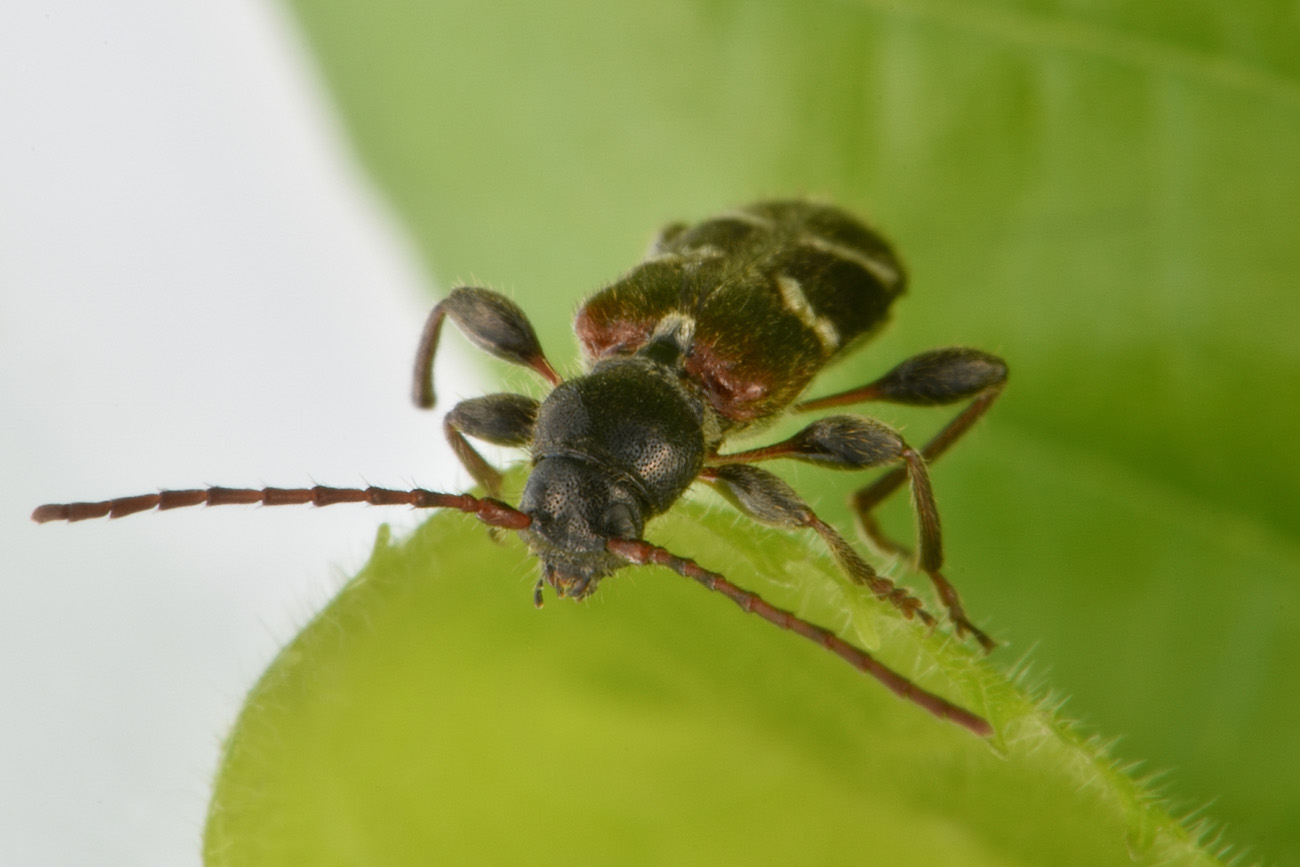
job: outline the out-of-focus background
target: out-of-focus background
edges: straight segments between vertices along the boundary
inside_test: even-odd
[[[1121,739],[1114,754],[1159,772],[1176,812],[1201,811],[1245,860],[1300,864],[1296,670],[1300,663],[1300,477],[1296,275],[1300,273],[1300,12],[1281,4],[986,2],[561,2],[510,10],[476,3],[255,4],[184,10],[141,1],[104,7],[71,1],[0,12],[0,369],[7,471],[0,539],[10,559],[0,611],[0,862],[179,864],[196,858],[218,748],[246,691],[276,651],[364,560],[377,523],[415,518],[366,510],[215,510],[38,529],[25,519],[34,504],[202,484],[455,484],[435,421],[407,405],[409,356],[438,281],[482,280],[514,294],[534,318],[553,357],[571,371],[566,322],[578,297],[631,263],[656,226],[764,195],[813,193],[872,216],[901,249],[915,280],[892,328],[861,357],[830,372],[825,390],[858,384],[908,354],[940,344],[973,343],[1010,359],[1012,384],[989,420],[935,469],[951,570],[973,614],[1008,644],[989,662],[1005,668],[1026,653],[1091,732]],[[1033,793],[937,764],[909,766],[922,803],[927,779],[988,809],[930,816],[919,837],[982,845],[990,863],[1035,853],[1009,844],[1017,818],[1033,823]],[[814,794],[788,813],[794,827],[817,819],[859,844],[876,829],[835,824],[828,803],[851,813],[872,800],[834,742],[807,746],[845,777],[795,774]],[[584,738],[615,744],[625,730],[610,705],[656,714],[674,705],[630,675],[605,686],[620,701],[580,708]],[[542,801],[501,805],[504,812],[596,804],[627,825],[628,851],[652,861],[654,832],[636,823],[662,804],[620,806],[599,795],[554,803],[541,776]],[[802,471],[799,488],[840,522],[848,478]],[[935,414],[881,409],[917,440],[937,425]],[[783,689],[729,710],[799,715]],[[903,717],[880,749],[931,736],[930,721]],[[625,612],[622,582],[587,608],[590,623]],[[673,605],[648,576],[629,583],[648,613]],[[721,631],[716,657],[701,657],[700,679],[735,674]],[[443,370],[472,369],[453,340]],[[443,395],[474,394],[485,385],[447,383]],[[743,765],[737,790],[764,792]],[[885,518],[905,535],[902,503]]]
[[[414,524],[403,510],[216,510],[137,516],[137,520],[36,527],[26,516],[36,504],[209,484],[457,485],[434,419],[411,408],[406,381],[419,329],[435,296],[405,233],[362,174],[298,32],[282,7],[268,3],[174,4],[137,0],[110,4],[58,1],[0,11],[0,407],[0,450],[5,463],[0,536],[6,555],[0,625],[0,862],[18,865],[194,864],[220,746],[248,689],[276,652],[365,560],[378,523]]]

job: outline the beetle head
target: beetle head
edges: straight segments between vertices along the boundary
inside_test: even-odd
[[[644,507],[632,481],[621,478],[619,474],[588,459],[571,456],[549,456],[538,460],[522,494],[519,509],[529,515],[533,522],[522,534],[543,565],[543,578],[560,597],[583,598],[593,592],[599,580],[624,565],[626,561],[606,550],[605,544],[608,539],[639,539],[644,525]]]

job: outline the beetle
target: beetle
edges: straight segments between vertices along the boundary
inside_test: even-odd
[[[956,590],[944,576],[940,523],[927,467],[970,429],[1004,390],[1008,366],[995,355],[965,347],[940,348],[911,357],[863,387],[799,402],[819,371],[875,334],[906,287],[906,271],[886,239],[838,207],[801,200],[761,201],[691,225],[677,222],[661,230],[642,262],[583,302],[573,324],[587,360],[587,372],[565,380],[550,364],[523,309],[496,290],[458,287],[434,307],[424,326],[414,365],[413,400],[421,409],[435,406],[432,371],[444,320],[452,320],[470,341],[493,356],[530,368],[553,386],[543,401],[511,392],[459,401],[443,418],[450,447],[486,496],[377,488],[210,488],[164,491],[103,501],[42,505],[31,516],[37,522],[84,519],[203,504],[324,505],[347,502],[460,510],[495,528],[517,531],[541,565],[533,601],[540,607],[547,586],[560,598],[586,599],[604,578],[627,565],[658,564],[724,595],[745,610],[821,645],[935,715],[987,736],[992,728],[984,718],[916,685],[832,632],[769,603],[721,575],[643,539],[646,521],[670,509],[696,480],[711,485],[742,513],[763,525],[816,531],[848,578],[930,627],[936,620],[911,593],[880,575],[784,481],[755,463],[785,458],[843,470],[890,469],[852,497],[862,532],[884,551],[909,552],[878,529],[873,508],[907,483],[918,528],[915,563],[929,576],[957,634],[971,634],[988,652],[996,643],[968,619]],[[723,444],[790,411],[801,412],[869,401],[929,406],[966,402],[964,408],[920,450],[882,422],[858,414],[825,416],[785,440],[761,448],[724,452]],[[531,469],[517,507],[500,500],[502,477],[470,443],[470,439],[529,450]]]

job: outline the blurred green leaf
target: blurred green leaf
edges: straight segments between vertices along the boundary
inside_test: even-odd
[[[881,659],[989,717],[997,732],[988,742],[899,700],[816,646],[782,634],[665,569],[634,570],[608,580],[592,604],[553,603],[537,613],[528,602],[534,571],[520,543],[494,544],[474,520],[458,515],[438,515],[401,546],[381,534],[370,564],[285,651],[252,696],[229,745],[208,831],[211,864],[620,863],[856,863],[866,858],[892,864],[1133,863],[1219,863],[1198,851],[1187,831],[1090,744],[1029,701],[972,650],[919,627],[845,582],[825,553],[789,534],[757,532],[725,508],[692,502],[656,524],[651,535],[676,550],[700,550],[769,600],[873,642]]]
[[[935,469],[951,575],[973,615],[1009,643],[988,662],[1010,668],[1026,649],[1089,729],[1123,738],[1114,753],[1155,772],[1178,810],[1200,809],[1248,859],[1300,865],[1300,755],[1291,729],[1300,713],[1300,538],[1298,422],[1300,293],[1300,12],[1276,2],[709,2],[496,4],[388,2],[294,4],[363,160],[409,225],[434,271],[449,281],[473,280],[509,290],[534,319],[556,359],[574,355],[566,323],[580,297],[632,264],[656,226],[769,195],[812,193],[872,216],[909,259],[914,285],[891,332],[828,374],[818,390],[856,385],[921,348],[967,342],[1005,355],[1013,382],[989,420]],[[207,837],[210,860],[316,839],[335,861],[484,853],[537,861],[568,851],[579,861],[836,861],[1102,864],[1124,857],[1123,827],[1138,814],[1113,779],[1070,789],[1093,765],[1013,739],[1001,760],[975,739],[901,704],[816,649],[740,616],[675,576],[644,570],[619,574],[587,606],[552,605],[540,616],[524,605],[533,568],[519,548],[483,546],[439,527],[382,556],[268,672],[233,736]],[[843,526],[851,476],[802,470],[796,486]],[[1127,830],[1137,854],[1152,861],[1168,828],[1156,817]],[[731,558],[766,557],[773,533],[728,530]],[[722,542],[682,537],[681,553],[734,572]],[[942,417],[887,408],[880,415],[921,441]],[[806,579],[828,622],[840,623],[824,579]],[[905,669],[907,641],[885,631],[881,651]],[[886,516],[898,535],[908,535],[904,502]]]

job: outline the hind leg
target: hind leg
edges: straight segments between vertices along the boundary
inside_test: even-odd
[[[905,361],[880,378],[862,387],[800,404],[795,409],[801,411],[868,401],[879,401],[920,406],[941,406],[969,399],[969,403],[919,451],[919,460],[910,459],[854,494],[852,502],[861,527],[870,540],[883,550],[906,554],[908,549],[881,532],[872,510],[910,480],[913,493],[913,507],[922,530],[917,562],[930,578],[958,630],[970,631],[988,651],[995,643],[968,620],[955,587],[942,575],[942,552],[938,536],[938,518],[924,465],[938,459],[982,417],[1004,389],[1008,367],[1000,358],[975,349],[949,348],[923,353]],[[933,521],[933,541],[927,545],[926,525]]]

